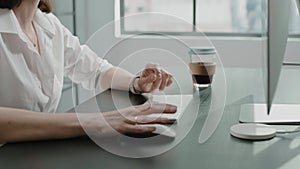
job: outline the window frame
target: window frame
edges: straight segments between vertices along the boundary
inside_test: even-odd
[[[194,36],[200,36],[204,34],[207,36],[214,37],[258,37],[263,37],[263,33],[235,33],[211,32],[196,32],[196,22],[197,18],[196,16],[197,10],[196,8],[197,0],[193,0],[193,31],[191,32],[173,32],[157,31],[153,31],[149,32],[145,31],[125,31],[125,17],[124,19],[125,13],[125,0],[120,0],[120,31],[121,35],[131,35],[136,34],[148,36],[151,36],[159,34],[164,34],[172,36],[185,36],[189,37]]]
[[[200,36],[204,34],[205,35],[211,37],[240,37],[245,38],[243,37],[255,38],[259,38],[263,37],[267,34],[265,33],[241,33],[227,32],[229,33],[223,32],[205,32],[199,33],[201,32],[196,32],[197,10],[196,3],[197,5],[197,0],[193,0],[193,31],[191,32],[175,32],[155,31],[151,32],[137,31],[126,31],[125,28],[125,17],[124,19],[125,13],[125,0],[119,0],[120,2],[119,8],[120,12],[120,29],[119,31],[121,35],[132,35],[136,34],[148,36],[151,36],[159,34],[164,34],[172,36],[185,36],[189,37],[194,36]],[[298,34],[289,34],[289,38],[300,38],[300,33]]]

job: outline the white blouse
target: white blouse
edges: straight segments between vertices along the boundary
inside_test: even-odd
[[[22,30],[18,21],[13,11],[5,9],[0,9],[0,107],[8,107],[24,109],[40,112],[55,112],[59,102],[63,85],[63,80],[64,76],[69,77],[73,82],[81,84],[84,88],[92,90],[95,89],[101,89],[100,84],[101,79],[104,73],[113,66],[106,61],[100,58],[88,47],[84,45],[81,46],[79,40],[70,33],[59,21],[53,14],[47,14],[37,10],[34,21],[34,25],[36,29],[40,47],[40,55]]]

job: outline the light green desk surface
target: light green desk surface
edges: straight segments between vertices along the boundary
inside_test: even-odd
[[[271,140],[255,142],[238,140],[230,136],[229,132],[231,125],[238,123],[240,108],[241,104],[247,103],[260,102],[264,102],[264,90],[262,82],[262,74],[260,70],[256,69],[234,68],[226,68],[227,90],[227,98],[225,110],[222,118],[215,132],[209,140],[203,144],[198,143],[200,132],[207,117],[207,111],[210,105],[210,90],[208,89],[201,92],[201,99],[200,109],[195,124],[185,139],[173,149],[161,155],[155,157],[142,159],[133,159],[120,157],[112,154],[99,147],[87,137],[63,140],[43,141],[22,143],[8,144],[0,149],[0,168],[7,169],[13,168],[18,169],[26,168],[31,169],[52,169],[56,168],[71,169],[77,169],[81,168],[90,169],[97,169],[101,168],[106,169],[249,169],[269,169],[282,168],[291,169],[300,167],[300,134],[282,135]],[[281,103],[300,102],[300,70],[288,68],[284,70],[278,90],[278,95],[275,101]],[[109,105],[109,91],[96,98],[103,101],[105,105]]]

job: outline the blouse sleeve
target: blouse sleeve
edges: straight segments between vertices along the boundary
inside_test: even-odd
[[[101,58],[86,45],[80,45],[80,42],[78,38],[72,35],[70,31],[62,25],[64,45],[64,72],[67,77],[71,79],[74,83],[81,84],[85,89],[92,90],[96,89],[97,90],[101,90],[101,85],[100,83],[104,75],[109,69],[113,67],[108,61]]]

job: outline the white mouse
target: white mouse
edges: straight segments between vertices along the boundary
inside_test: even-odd
[[[152,133],[168,137],[173,138],[177,137],[176,136],[176,132],[171,128],[167,126],[159,124],[144,124],[140,126],[149,127],[154,127],[156,128]]]

